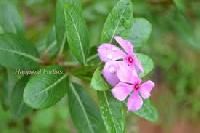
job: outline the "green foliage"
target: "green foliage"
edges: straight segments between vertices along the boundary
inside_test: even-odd
[[[88,33],[87,28],[85,22],[81,13],[81,11],[80,7],[79,7],[74,4],[68,3],[66,1],[64,9],[65,18],[66,30],[67,30],[66,34],[69,46],[70,49],[72,53],[76,58],[78,61],[84,64],[86,64],[87,54],[88,54],[89,42]]]
[[[96,90],[99,91],[104,91],[109,89],[110,88],[108,84],[107,82],[106,84],[106,82],[102,75],[101,71],[101,67],[98,67],[94,73],[92,78],[91,81],[91,87]]]
[[[64,73],[62,68],[57,66],[50,66],[39,70],[40,74],[32,76],[26,86],[24,92],[24,99],[25,103],[33,108],[39,109],[49,107],[55,104],[65,95],[66,91],[66,77],[67,77]]]
[[[144,103],[142,108],[136,112],[134,112],[135,114],[145,119],[150,121],[155,122],[158,120],[158,113],[155,107],[151,104],[150,100],[144,100]]]
[[[4,34],[0,35],[0,63],[1,65],[6,67],[15,69],[19,68],[26,69],[33,68],[37,68],[40,61],[38,57],[38,54],[35,48],[32,46],[30,44],[27,40],[22,37],[19,37],[14,34]]]
[[[50,30],[48,34],[39,41],[36,46],[38,51],[40,54],[41,55],[52,57],[56,55],[59,49],[59,47],[57,47],[56,35],[55,26],[53,26],[51,30]]]
[[[22,19],[17,10],[17,9],[13,3],[14,2],[1,0],[0,3],[0,29],[1,29],[0,33],[12,33],[23,34],[24,32],[24,27],[22,21]]]
[[[122,102],[115,99],[110,91],[111,87],[105,80],[102,75],[102,67],[99,67],[100,61],[96,55],[99,42],[111,43],[114,36],[121,36],[131,41],[135,47],[140,47],[138,57],[144,68],[144,72],[140,75],[142,78],[151,72],[154,66],[152,59],[148,56],[140,53],[144,52],[142,48],[143,44],[149,39],[152,28],[151,23],[143,18],[133,18],[133,10],[137,10],[137,4],[133,4],[130,0],[116,0],[111,2],[106,0],[96,1],[83,1],[83,9],[80,0],[59,0],[50,2],[46,0],[37,1],[29,0],[25,2],[21,0],[23,11],[22,13],[25,18],[26,25],[23,25],[22,20],[14,4],[5,0],[0,1],[0,68],[0,83],[4,85],[0,91],[2,97],[0,100],[7,109],[10,107],[11,116],[3,114],[8,118],[17,118],[17,120],[23,122],[23,129],[28,130],[27,128],[31,127],[31,132],[71,132],[71,125],[66,123],[70,122],[67,117],[69,112],[74,125],[79,133],[126,133],[126,127],[125,125],[126,113],[125,105],[126,101]],[[151,105],[150,100],[145,100],[142,108],[134,114],[152,122],[157,121],[158,117],[157,111],[153,105]],[[29,27],[28,22],[33,19],[37,23],[35,27],[39,29],[43,26],[47,34],[42,35],[42,39],[38,34],[35,39],[32,34],[28,36],[29,40],[24,38],[27,36],[24,31],[24,27]],[[38,18],[33,18],[38,12],[41,14],[40,10],[36,11],[32,14],[32,9],[45,5],[46,1],[49,4],[45,6],[50,7],[53,12],[55,9],[55,16],[47,14]],[[28,70],[35,73],[28,76],[16,75],[16,70],[21,71]],[[34,110],[34,113],[27,117],[27,115],[32,109],[44,109],[42,110]],[[41,40],[36,43],[37,51],[31,42],[35,42],[35,40]],[[57,130],[60,126],[64,126],[63,131]],[[0,119],[2,116],[2,111],[0,107]],[[32,7],[25,8],[27,3]],[[5,69],[8,73],[1,73]],[[93,95],[97,91],[97,97]],[[63,98],[67,93],[67,99]],[[30,120],[31,126],[27,126]],[[9,130],[1,131],[4,132],[9,132]],[[181,31],[179,27],[176,31]],[[65,101],[61,101],[62,97]],[[62,120],[62,124],[58,123]],[[61,105],[59,101],[63,102]],[[114,7],[110,10],[114,4]],[[89,58],[87,57],[93,55]]]
[[[139,53],[137,53],[137,56],[141,63],[144,69],[144,72],[140,74],[140,77],[144,77],[145,76],[152,71],[152,70],[154,66],[152,59],[146,55]]]
[[[59,47],[64,46],[64,45],[66,42],[66,28],[65,21],[64,8],[65,0],[58,0],[56,4],[56,20],[55,25],[56,23],[56,34],[57,46]]]
[[[152,26],[150,22],[143,18],[135,18],[133,21],[132,27],[130,32],[129,35],[128,39],[133,43],[135,47],[142,46],[142,44],[146,43],[146,42],[149,38],[152,30]]]
[[[115,99],[112,95],[110,91],[104,91],[100,92],[101,91],[97,92],[98,96],[99,104],[101,112],[102,117],[104,121],[105,126],[108,133],[121,133],[125,132],[125,113],[123,107],[123,103],[120,102]]]
[[[10,107],[11,111],[15,118],[19,119],[20,118],[24,118],[22,117],[26,116],[27,113],[31,111],[31,108],[27,106],[24,102],[23,97],[24,89],[29,79],[28,77],[24,77],[20,79],[16,84],[12,91],[11,96],[11,102]]]
[[[111,42],[114,36],[119,35],[123,37],[126,37],[128,35],[129,31],[130,27],[131,28],[133,16],[132,17],[133,10],[132,3],[128,0],[121,0],[117,2],[117,3],[112,10],[108,16],[104,25],[103,31],[102,32],[101,41],[104,42]]]
[[[72,119],[77,129],[80,133],[101,133],[105,132],[105,128],[103,122],[101,118],[100,113],[96,107],[95,103],[93,103],[93,101],[84,91],[82,87],[76,84],[74,84],[70,83],[70,87],[68,89],[68,94],[69,110],[71,114]]]

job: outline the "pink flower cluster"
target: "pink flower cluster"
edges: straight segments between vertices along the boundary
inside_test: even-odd
[[[106,43],[103,44],[99,46],[98,51],[99,58],[105,63],[105,65],[102,71],[102,73],[107,82],[113,87],[112,89],[112,93],[114,97],[120,101],[124,101],[127,97],[128,99],[127,105],[129,111],[136,111],[140,109],[142,107],[143,103],[143,99],[146,99],[150,97],[152,88],[154,87],[154,83],[150,80],[143,83],[141,79],[138,75],[140,72],[144,72],[143,67],[137,57],[135,53],[134,54],[133,45],[128,40],[124,40],[124,39],[118,36],[113,37],[117,42],[121,48],[118,47],[112,44]]]

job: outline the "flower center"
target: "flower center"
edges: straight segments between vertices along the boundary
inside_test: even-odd
[[[127,59],[129,63],[133,63],[133,59],[130,55]]]
[[[137,90],[140,88],[140,84],[138,83],[134,85],[134,89]]]

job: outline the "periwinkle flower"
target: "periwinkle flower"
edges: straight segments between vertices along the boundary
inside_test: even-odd
[[[99,46],[98,50],[98,54],[101,60],[102,61],[106,63],[105,66],[103,70],[103,74],[108,83],[113,86],[117,84],[119,81],[118,77],[117,76],[117,70],[121,64],[127,64],[133,71],[138,70],[142,72],[144,71],[142,66],[136,55],[133,50],[133,46],[128,40],[124,40],[124,39],[118,36],[115,37],[115,39],[121,47],[122,49],[112,44],[106,43],[103,44]]]
[[[146,99],[150,97],[153,86],[154,88],[154,84],[153,82],[149,80],[143,83],[136,73],[137,72],[133,73],[128,67],[129,66],[122,66],[118,71],[118,77],[120,81],[117,85],[113,87],[112,92],[113,96],[120,101],[124,101],[128,96],[128,104],[127,102],[128,110],[131,111],[136,111],[140,109],[142,107],[143,103],[143,99]]]
[[[142,80],[138,77],[139,72],[144,72],[143,68],[141,64],[133,50],[133,46],[128,40],[124,40],[124,39],[116,35],[115,39],[120,46],[121,48],[118,47],[112,44],[106,43],[102,44],[98,49],[98,54],[101,61],[105,62],[105,65],[102,71],[102,73],[108,83],[113,87],[112,89],[112,93],[114,97],[120,101],[124,101],[127,97],[128,99],[127,105],[129,111],[136,111],[140,109],[142,107],[143,103],[143,99],[146,99],[150,97],[152,88],[154,87],[154,83],[153,82],[149,80],[143,83],[142,84]]]

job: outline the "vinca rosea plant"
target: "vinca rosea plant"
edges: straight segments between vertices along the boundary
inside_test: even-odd
[[[53,24],[51,33],[44,40],[45,43],[33,44],[26,37],[26,33],[23,25],[22,20],[15,7],[11,3],[5,1],[0,3],[0,13],[2,13],[0,20],[0,64],[2,69],[6,69],[5,77],[9,80],[5,84],[11,80],[12,84],[6,87],[1,93],[1,97],[8,97],[8,101],[4,100],[4,106],[9,109],[15,118],[20,119],[27,117],[31,112],[36,111],[54,106],[59,101],[66,96],[68,104],[66,106],[69,110],[71,118],[78,132],[83,133],[122,133],[126,132],[126,119],[127,115],[136,115],[152,122],[158,121],[158,114],[150,99],[151,94],[157,85],[146,76],[153,70],[153,62],[151,58],[140,51],[146,42],[150,35],[152,28],[150,22],[143,18],[138,18],[132,15],[134,6],[131,0],[118,0],[108,15],[105,21],[98,44],[94,44],[95,49],[90,47],[89,32],[85,20],[80,0],[57,0],[56,4],[55,23]],[[5,15],[8,9],[10,14]]]

